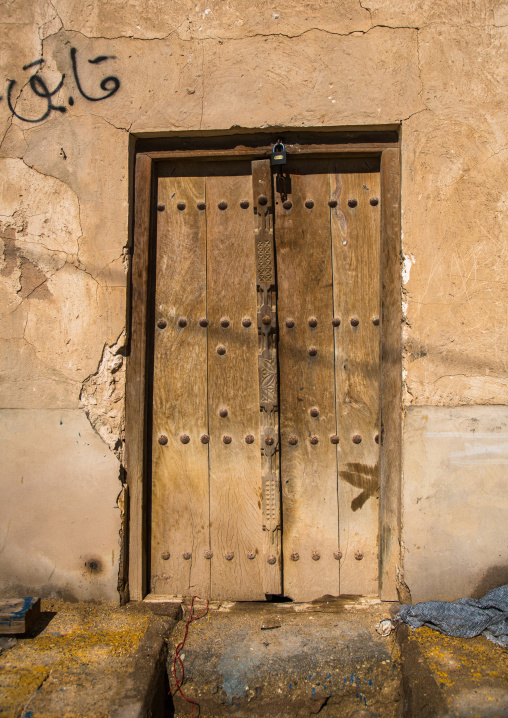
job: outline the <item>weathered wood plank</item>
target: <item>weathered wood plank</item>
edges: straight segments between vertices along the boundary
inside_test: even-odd
[[[40,609],[41,603],[40,598],[30,597],[22,597],[24,598],[0,599],[0,635],[23,634],[29,632],[40,613]]]
[[[224,175],[219,168],[208,168],[206,190],[207,212],[207,278],[209,333],[208,358],[209,425],[210,429],[210,526],[212,551],[212,595],[214,599],[255,600],[264,599],[262,579],[263,543],[261,500],[261,476],[259,426],[258,345],[256,318],[257,311],[252,196],[250,166],[237,164],[233,174]],[[247,328],[241,324],[246,316],[253,322]],[[256,439],[250,444],[244,440],[248,434]],[[245,200],[250,204],[245,209],[239,205]],[[226,208],[219,209],[220,202],[228,203]],[[227,416],[220,416],[221,409],[227,411]],[[226,353],[217,353],[222,346]]]
[[[158,203],[166,208],[158,213],[154,345],[152,473],[152,575],[151,582],[152,592],[179,595],[210,596],[210,563],[204,555],[209,546],[209,501],[208,444],[202,443],[201,437],[208,434],[207,389],[207,328],[200,326],[200,319],[206,317],[206,213],[198,208],[198,202],[205,200],[205,180],[197,169],[194,176],[158,177]]]
[[[298,601],[311,600],[327,593],[339,595],[339,561],[333,557],[338,548],[337,448],[329,440],[336,431],[333,328],[332,323],[333,311],[329,193],[329,180],[324,163],[310,162],[291,163],[291,192],[287,198],[293,206],[286,210],[281,202],[285,199],[276,193],[276,230],[279,324],[281,459],[281,474],[283,501],[284,590],[286,595]],[[308,354],[311,347],[318,349],[315,356]],[[306,201],[313,201],[312,209],[304,205]],[[312,318],[317,320],[317,326],[309,326]],[[298,443],[291,445],[292,437],[296,437]],[[318,443],[311,443],[311,437],[317,437]],[[317,410],[318,416],[310,415],[313,409]]]
[[[259,159],[265,157],[270,157],[273,144],[254,147],[240,145],[233,148],[222,149],[218,148],[178,150],[155,150],[145,153],[154,160],[161,161],[187,158],[205,160],[224,160],[241,158],[249,160]],[[307,144],[287,144],[286,148],[292,156],[300,156],[319,157],[328,156],[332,154],[347,155],[353,154],[357,155],[362,153],[378,155],[387,148],[397,148],[397,142],[360,142],[356,143]]]
[[[130,352],[126,364],[126,422],[125,466],[130,498],[129,507],[129,592],[131,600],[142,601],[147,589],[146,522],[145,449],[146,441],[146,371],[149,263],[149,248],[151,225],[151,200],[153,189],[153,162],[147,155],[138,155],[136,159],[134,200],[135,204],[132,265],[131,263],[131,293]]]
[[[335,373],[337,392],[337,430],[340,440],[338,447],[339,471],[339,518],[341,561],[341,593],[370,595],[378,593],[378,544],[379,424],[379,337],[380,293],[379,289],[380,213],[379,160],[336,161],[331,181],[331,199],[337,201],[338,206],[332,210],[334,313],[342,322],[335,330]]]
[[[384,151],[381,161],[381,291],[382,295],[381,378],[381,428],[380,497],[379,503],[380,525],[379,557],[380,563],[380,595],[383,600],[397,600],[396,572],[400,557],[401,489],[401,420],[402,395],[401,362],[401,291],[400,258],[401,245],[400,232],[400,161],[398,148]]]

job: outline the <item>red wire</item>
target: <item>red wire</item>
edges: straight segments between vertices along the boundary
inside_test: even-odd
[[[176,646],[173,664],[173,672],[175,680],[176,689],[184,700],[192,705],[191,714],[191,718],[194,718],[194,706],[200,706],[197,702],[190,699],[185,696],[181,689],[184,681],[185,674],[184,665],[179,655],[183,648],[186,640],[190,624],[195,621],[207,615],[209,603],[208,598],[206,601],[206,606],[203,612],[198,615],[193,616],[194,604],[195,599],[203,600],[198,596],[192,596],[189,616],[185,626],[184,636],[181,642]],[[178,659],[181,670],[181,678],[178,680],[176,669],[176,663]]]

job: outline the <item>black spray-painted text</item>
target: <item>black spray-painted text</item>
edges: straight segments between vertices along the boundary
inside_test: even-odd
[[[42,114],[35,117],[25,117],[16,108],[16,104],[13,100],[14,90],[17,84],[16,80],[9,80],[7,90],[7,104],[13,115],[24,122],[35,123],[41,122],[50,116],[52,112],[66,113],[67,109],[66,105],[54,104],[53,98],[63,87],[66,75],[62,74],[61,79],[54,88],[50,89],[44,79],[38,74],[45,63],[45,59],[41,58],[26,65],[21,68],[26,71],[32,68],[36,68],[28,83],[32,92],[44,103],[42,107]],[[111,75],[103,78],[100,83],[100,88],[104,94],[97,95],[85,90],[80,78],[78,55],[76,48],[72,47],[70,51],[70,59],[72,72],[77,90],[87,101],[95,102],[105,100],[115,94],[120,89],[120,81],[117,76]],[[94,66],[115,58],[111,55],[101,55],[87,61]],[[74,103],[74,98],[70,95],[67,102],[71,107]]]

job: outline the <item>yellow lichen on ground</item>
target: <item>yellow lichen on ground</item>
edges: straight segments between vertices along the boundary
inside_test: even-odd
[[[41,619],[48,624],[31,637],[19,638],[17,644],[0,656],[0,718],[16,718],[22,714],[28,703],[41,686],[46,690],[57,676],[60,683],[67,690],[85,690],[88,683],[98,681],[114,690],[118,675],[124,676],[148,626],[149,618],[146,613],[131,611],[115,606],[92,604],[68,604],[56,601],[43,603]],[[100,704],[86,714],[97,718],[105,714]],[[48,718],[52,714],[50,709],[43,714]]]
[[[492,643],[482,636],[468,639],[446,636],[425,626],[410,633],[410,639],[417,642],[425,657],[430,668],[438,682],[445,686],[453,686],[459,681],[467,680],[473,683],[488,680],[508,680],[508,651]]]
[[[34,665],[27,669],[20,669],[16,667],[12,670],[6,669],[0,664],[0,715],[4,718],[17,718],[26,703],[27,697],[34,693],[46,679],[49,674],[50,670],[47,666],[42,666]]]

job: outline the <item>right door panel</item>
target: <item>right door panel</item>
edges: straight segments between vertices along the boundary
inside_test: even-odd
[[[295,601],[305,601],[327,594],[378,594],[378,490],[379,428],[380,204],[379,159],[371,158],[349,160],[298,160],[287,164],[285,183],[275,182],[275,231],[277,254],[280,392],[280,450],[283,510],[284,593]],[[285,186],[286,196],[276,190]]]

